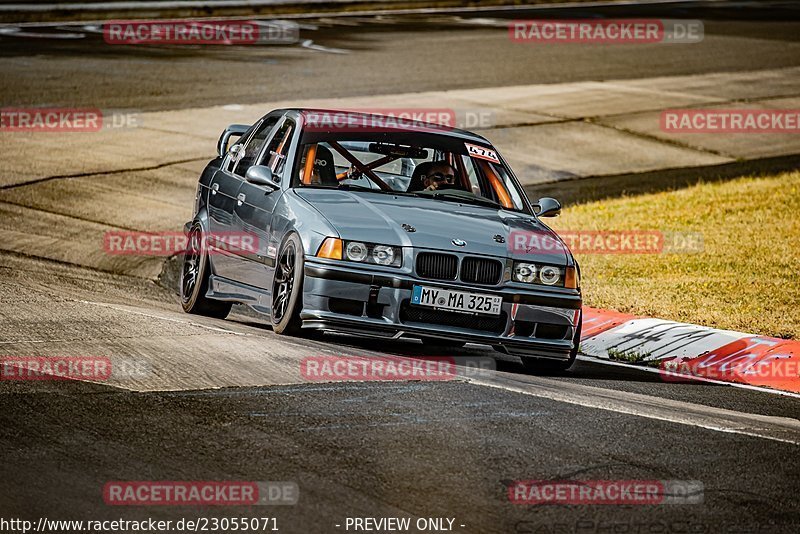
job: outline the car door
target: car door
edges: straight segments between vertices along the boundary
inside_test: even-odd
[[[265,147],[254,164],[268,166],[272,171],[276,184],[275,188],[264,185],[259,185],[243,181],[238,192],[234,220],[239,226],[237,230],[254,237],[255,253],[244,256],[246,261],[240,268],[240,281],[252,286],[269,291],[269,286],[276,256],[278,243],[270,238],[273,211],[282,193],[280,186],[283,180],[290,180],[289,176],[282,176],[289,166],[286,162],[297,125],[291,118],[284,118],[273,131]]]
[[[209,247],[215,274],[236,280],[237,267],[243,260],[231,247],[219,243],[219,238],[225,239],[238,229],[234,219],[238,193],[244,178],[244,174],[260,152],[264,145],[267,137],[277,122],[278,117],[267,117],[255,125],[237,144],[241,145],[239,152],[229,154],[222,166],[215,174],[211,181],[209,199]]]

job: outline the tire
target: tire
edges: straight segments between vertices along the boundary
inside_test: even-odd
[[[302,244],[297,234],[289,234],[284,241],[277,256],[272,291],[271,322],[275,333],[288,335],[299,335],[301,328],[301,321],[299,315],[302,308],[302,294],[304,261]]]
[[[189,232],[187,249],[184,253],[179,285],[182,308],[187,313],[222,319],[228,316],[233,303],[210,299],[205,296],[208,289],[208,282],[211,269],[200,223],[194,223]]]
[[[526,370],[532,373],[539,374],[561,374],[569,370],[573,365],[577,356],[581,337],[582,323],[582,312],[573,340],[573,347],[570,352],[568,360],[564,361],[522,357],[522,362]]]

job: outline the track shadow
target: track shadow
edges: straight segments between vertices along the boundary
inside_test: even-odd
[[[526,192],[531,200],[549,196],[557,199],[564,205],[577,204],[631,195],[638,195],[679,189],[705,182],[724,182],[748,175],[761,176],[800,169],[800,155],[790,155],[709,166],[671,169],[648,172],[573,179],[525,186]]]

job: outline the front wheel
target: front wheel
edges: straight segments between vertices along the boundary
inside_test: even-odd
[[[303,250],[299,237],[295,234],[291,234],[285,240],[278,254],[273,283],[272,294],[271,320],[273,331],[279,334],[296,335],[300,332],[301,321],[299,315],[302,308],[302,292],[304,263]]]
[[[199,223],[194,223],[188,235],[187,248],[184,253],[180,279],[180,296],[183,310],[188,313],[223,319],[228,315],[233,303],[210,299],[205,296],[208,289],[208,283],[210,272],[210,265],[203,235],[202,228]]]

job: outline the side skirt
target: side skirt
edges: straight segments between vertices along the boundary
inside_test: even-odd
[[[256,311],[260,313],[267,314],[271,314],[271,294],[261,289],[212,274],[209,278],[209,287],[205,297],[217,300],[236,302],[248,305]]]

